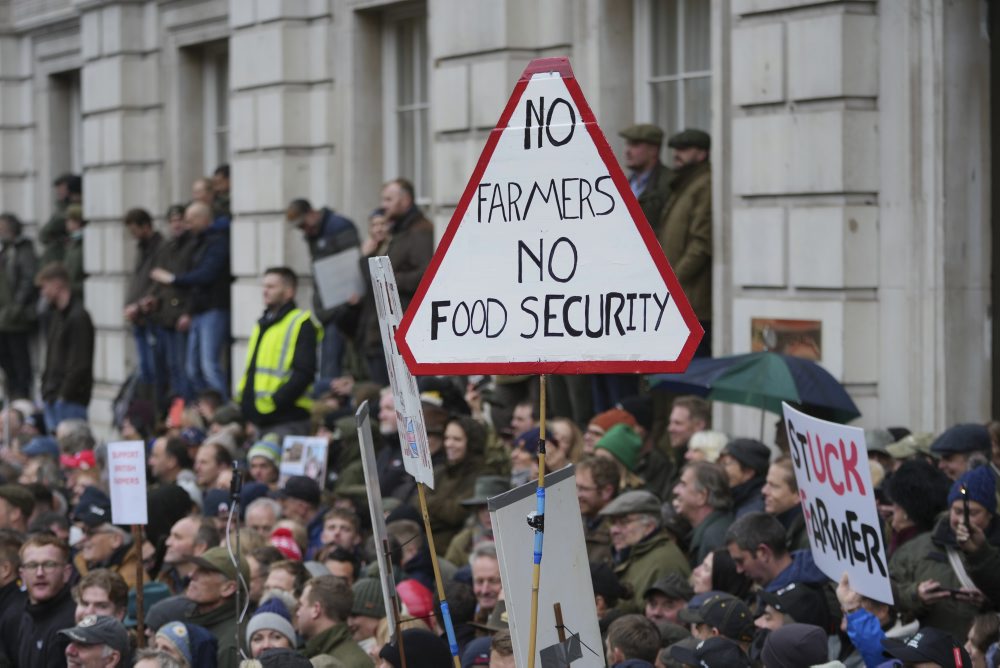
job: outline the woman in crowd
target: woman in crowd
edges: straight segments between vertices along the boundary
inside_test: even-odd
[[[445,427],[444,446],[446,454],[446,463],[435,468],[434,476],[435,488],[427,491],[427,506],[436,546],[440,553],[445,550],[454,536],[462,529],[469,510],[461,504],[462,499],[471,497],[474,489],[476,477],[483,472],[486,435],[484,428],[474,419],[464,416],[457,416],[449,420]]]

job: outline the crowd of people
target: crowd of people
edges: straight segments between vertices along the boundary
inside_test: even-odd
[[[194,183],[190,203],[170,208],[166,238],[145,209],[130,209],[122,220],[138,247],[123,314],[133,331],[139,363],[117,404],[116,425],[122,439],[146,443],[148,521],[141,534],[112,522],[107,444],[95,438],[87,413],[92,389],[94,335],[82,298],[80,180],[68,176],[55,182],[59,211],[41,232],[42,258],[13,214],[0,215],[0,365],[7,399],[0,417],[0,666],[234,668],[236,665],[442,668],[452,664],[435,572],[439,571],[462,666],[513,667],[515,644],[509,624],[488,500],[537,477],[543,439],[539,378],[526,376],[424,376],[418,380],[435,481],[427,494],[427,535],[414,480],[403,468],[401,436],[372,294],[354,294],[342,304],[324,303],[317,273],[278,265],[261,274],[262,316],[254,323],[244,364],[235,374],[225,368],[230,335],[229,167]],[[587,646],[611,667],[996,666],[1000,638],[1000,424],[956,424],[939,434],[913,434],[902,426],[865,432],[892,582],[893,605],[854,590],[848,577],[831,579],[813,563],[809,532],[782,423],[773,444],[712,430],[712,404],[698,396],[679,396],[646,385],[638,375],[550,376],[544,420],[545,467],[550,472],[572,465],[603,648]],[[674,150],[673,170],[659,162],[663,131],[639,124],[620,133],[625,139],[629,182],[707,332],[711,331],[710,141],[707,133],[688,129],[666,143]],[[365,233],[328,207],[315,208],[304,198],[287,205],[286,220],[301,232],[313,263],[356,248],[367,286],[366,258],[387,254],[405,307],[413,296],[433,253],[433,226],[417,206],[412,185],[401,178],[385,184]],[[373,433],[379,487],[386,516],[385,544],[374,537],[354,414],[366,401],[376,428]],[[315,436],[327,445],[325,465],[311,475],[288,475],[285,436]],[[386,547],[401,606],[398,637],[391,637],[376,552]],[[32,336],[45,332],[45,361],[36,380],[31,366]],[[299,305],[299,273],[314,273],[312,309]]]

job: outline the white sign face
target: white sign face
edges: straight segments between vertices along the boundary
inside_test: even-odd
[[[814,418],[798,411],[784,403],[783,408],[791,454],[805,519],[811,549],[815,563],[832,580],[839,581],[843,573],[847,571],[853,589],[869,597],[893,605],[893,600],[888,570],[888,557],[880,529],[881,521],[877,511],[863,430]]]
[[[108,443],[108,476],[110,491],[112,522],[119,525],[144,525],[148,523],[145,446],[142,440]]]
[[[395,333],[402,317],[402,309],[391,263],[388,257],[381,256],[368,259],[373,292],[377,309],[381,335],[395,406],[398,433],[405,470],[419,482],[433,489],[434,485],[434,475],[418,387],[416,381],[396,347]]]
[[[566,59],[534,60],[525,71],[488,143],[401,325],[397,342],[412,371],[419,374],[488,373],[628,373],[684,370],[704,334],[587,103]]]
[[[319,290],[323,308],[328,309],[341,305],[355,296],[364,294],[364,285],[359,266],[361,256],[359,248],[354,247],[316,261],[313,265],[315,280]]]
[[[575,481],[575,467],[568,466],[550,475],[546,475],[544,537],[543,541],[537,613],[536,666],[542,665],[540,651],[559,643],[553,605],[560,603],[567,635],[580,634],[583,657],[573,662],[573,668],[604,668],[605,662]],[[527,666],[533,573],[534,533],[525,520],[528,514],[536,509],[537,482],[531,482],[489,500],[489,506],[517,668]]]
[[[366,400],[356,412],[357,429],[362,456],[362,461],[373,531],[373,537],[379,570],[379,575],[390,638],[395,638],[396,630],[396,617],[394,611],[400,610],[391,563],[387,558],[388,540],[374,448],[371,433],[370,416]]]
[[[326,438],[320,437],[298,436],[289,435],[283,439],[282,448],[282,457],[279,469],[279,482],[282,486],[290,476],[306,476],[316,481],[322,490],[325,486],[325,482],[329,444]]]

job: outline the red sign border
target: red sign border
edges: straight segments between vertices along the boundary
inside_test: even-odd
[[[454,213],[395,335],[398,350],[413,375],[520,374],[661,373],[681,373],[687,368],[703,336],[704,332],[663,253],[662,249],[649,224],[639,224],[645,217],[613,152],[582,92],[567,57],[534,59],[527,65],[513,91],[496,127],[492,130],[474,171]],[[669,291],[690,331],[689,337],[676,360],[567,361],[423,363],[417,361],[405,339],[417,312],[447,252],[500,139],[533,74],[555,72],[560,74],[605,165]]]

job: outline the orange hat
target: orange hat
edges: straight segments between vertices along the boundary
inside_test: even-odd
[[[591,419],[589,424],[599,426],[605,433],[615,425],[624,423],[634,429],[637,427],[637,423],[633,415],[622,409],[614,408],[596,415]]]

